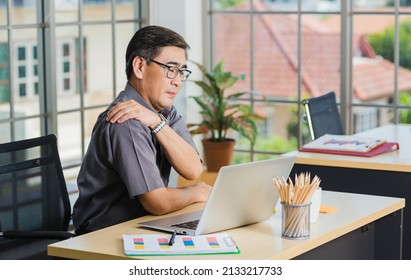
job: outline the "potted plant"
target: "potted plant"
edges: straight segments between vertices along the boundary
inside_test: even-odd
[[[248,104],[241,102],[238,98],[251,92],[239,92],[230,94],[226,94],[226,90],[233,86],[239,79],[245,79],[245,74],[236,75],[224,71],[224,62],[222,59],[211,71],[207,71],[205,67],[198,63],[194,62],[207,79],[205,80],[192,81],[203,89],[203,96],[191,96],[201,108],[202,122],[194,124],[188,124],[191,134],[204,134],[208,136],[202,140],[206,166],[208,171],[218,171],[220,167],[231,163],[233,155],[235,140],[227,135],[229,129],[236,131],[242,136],[249,140],[253,145],[255,141],[257,133],[257,121],[264,119],[263,117],[253,112],[252,107]]]

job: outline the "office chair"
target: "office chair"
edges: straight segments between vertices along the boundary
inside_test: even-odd
[[[51,259],[47,255],[47,245],[74,236],[68,229],[71,216],[71,207],[57,147],[57,139],[55,135],[48,135],[36,138],[0,144],[0,259]]]
[[[306,116],[312,140],[314,140],[325,134],[330,134],[341,135],[345,134],[342,125],[341,120],[336,101],[336,96],[334,92],[330,92],[325,95],[308,99],[303,100],[302,103],[305,106]]]

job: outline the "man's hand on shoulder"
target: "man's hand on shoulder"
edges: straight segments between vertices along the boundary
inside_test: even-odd
[[[154,112],[148,109],[134,100],[130,99],[131,100],[121,101],[116,103],[108,112],[106,120],[112,123],[122,123],[130,119],[134,119],[138,120],[148,127],[154,126],[160,121],[158,115]]]

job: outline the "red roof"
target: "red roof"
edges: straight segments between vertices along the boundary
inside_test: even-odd
[[[241,15],[217,15],[215,23],[215,41],[219,42],[215,51],[215,56],[217,60],[224,58],[225,68],[239,74],[246,73],[246,80],[237,82],[235,90],[250,89],[250,39],[254,45],[254,90],[267,96],[283,97],[295,99],[297,95],[297,75],[298,57],[297,48],[298,40],[297,19],[295,15],[275,14],[254,16],[254,38],[250,38],[249,30],[250,22]],[[302,88],[303,97],[312,96],[318,96],[330,91],[334,91],[339,95],[340,81],[340,33],[328,28],[322,21],[310,15],[303,15],[302,28],[302,52],[301,56],[302,78],[303,83]],[[365,60],[354,60],[353,67],[353,79],[354,93],[359,100],[366,101],[392,96],[394,89],[394,65],[389,61],[375,57],[375,53],[363,36],[354,36],[354,54],[369,58]],[[399,90],[411,90],[411,71],[400,67],[399,74]],[[255,1],[255,10],[267,10],[263,3]]]

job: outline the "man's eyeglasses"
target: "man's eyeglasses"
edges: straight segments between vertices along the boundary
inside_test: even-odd
[[[179,73],[182,81],[186,81],[191,73],[191,71],[187,69],[179,69],[178,67],[174,66],[167,65],[151,59],[150,58],[149,62],[153,62],[165,68],[165,76],[170,79],[172,79],[176,78]]]

